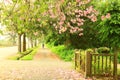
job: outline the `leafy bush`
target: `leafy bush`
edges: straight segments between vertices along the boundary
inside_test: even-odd
[[[106,47],[101,47],[97,49],[98,53],[109,53],[110,51],[110,49]]]

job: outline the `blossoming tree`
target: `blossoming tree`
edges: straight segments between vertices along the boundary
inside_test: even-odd
[[[88,20],[94,22],[98,21],[97,20],[97,18],[98,12],[92,7],[94,6],[88,6],[90,2],[90,0],[86,0],[80,1],[82,0],[71,1],[67,1],[61,0],[61,4],[57,5],[56,6],[57,11],[56,9],[57,16],[54,12],[53,13],[51,8],[49,11],[49,12],[51,16],[49,17],[54,18],[58,18],[55,24],[54,22],[53,25],[54,26],[56,30],[58,30],[60,34],[65,32],[69,32],[73,34],[74,33],[80,34],[78,35],[80,36],[84,34],[82,33],[83,29],[82,27]]]
[[[94,9],[95,8],[91,5],[90,4],[91,1],[89,0],[75,0],[77,1],[73,0],[72,1],[66,0],[62,0],[58,2],[61,4],[58,4],[54,7],[56,7],[56,12],[54,12],[52,8],[50,8],[49,13],[51,18],[57,18],[57,21],[52,23],[56,30],[59,30],[57,31],[61,34],[62,33],[69,32],[73,34],[74,33],[80,34],[78,35],[80,36],[84,34],[82,33],[84,24],[87,24],[87,22],[95,22],[97,21],[98,11]],[[107,18],[111,17],[110,16],[110,14],[107,14],[106,17],[102,16],[102,19]]]

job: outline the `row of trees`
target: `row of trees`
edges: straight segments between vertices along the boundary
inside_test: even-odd
[[[31,42],[35,41],[34,42],[44,34],[46,41],[54,45],[58,45],[63,44],[67,46],[71,46],[75,48],[83,48],[98,47],[103,46],[112,47],[116,47],[116,48],[120,47],[119,37],[120,31],[119,32],[120,20],[120,13],[119,15],[120,9],[120,0],[114,0],[110,1],[106,0],[99,0],[99,4],[97,0],[58,0],[60,1],[52,0],[7,0],[4,2],[5,0],[2,0],[4,1],[0,3],[1,5],[0,9],[1,11],[1,15],[2,23],[4,23],[7,27],[9,31],[15,32],[18,36],[19,48],[20,53],[21,51],[21,37],[23,34],[23,51],[27,50],[26,49],[26,37],[31,40]]]
[[[24,51],[26,51],[26,36],[27,38],[31,43],[31,47],[32,47],[36,46],[39,38],[44,32],[45,28],[42,27],[46,25],[46,19],[45,21],[46,16],[44,16],[48,6],[44,4],[48,4],[42,0],[41,1],[37,0],[9,0],[3,0],[3,2],[1,2],[1,7],[0,5],[1,13],[1,22],[2,24],[7,26],[7,30],[11,33],[14,33],[18,35],[18,50],[19,52]],[[22,36],[23,38],[21,41]],[[23,40],[23,44],[22,42]]]

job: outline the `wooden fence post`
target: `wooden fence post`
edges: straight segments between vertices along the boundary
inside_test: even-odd
[[[77,66],[77,57],[76,50],[74,55],[75,65],[75,70]]]
[[[75,50],[74,58],[75,60],[75,70],[78,66],[78,53],[79,55],[78,50]]]
[[[86,53],[86,57],[85,70],[85,77],[90,77],[92,73],[91,72],[92,61],[92,57],[91,53],[87,51]]]
[[[114,80],[118,80],[117,77],[117,53],[118,52],[114,53],[114,71],[113,72]]]

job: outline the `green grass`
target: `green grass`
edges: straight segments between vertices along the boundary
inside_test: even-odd
[[[33,55],[29,54],[21,58],[19,59],[21,60],[32,60],[33,59]]]
[[[12,60],[18,60],[18,58],[27,53],[31,50],[33,51],[31,52],[27,55],[26,55],[19,59],[20,60],[33,60],[34,55],[36,54],[39,47],[37,47],[29,49],[24,52],[18,53],[14,55],[9,56],[7,59]]]
[[[34,49],[33,47],[33,51],[27,55],[19,59],[22,60],[33,60],[34,55],[36,54],[39,47],[35,47]]]

